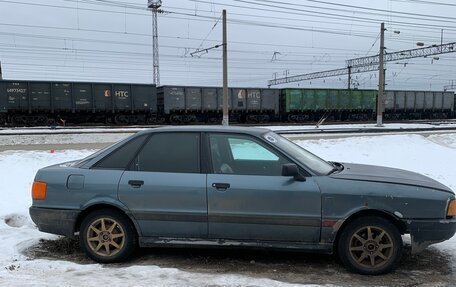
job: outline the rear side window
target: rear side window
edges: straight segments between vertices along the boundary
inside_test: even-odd
[[[111,153],[104,158],[95,165],[94,164],[94,168],[101,169],[106,169],[123,170],[127,168],[127,167],[133,159],[133,158],[144,142],[147,137],[148,136],[144,135],[133,139]]]
[[[132,169],[136,171],[157,172],[184,173],[200,173],[200,137],[199,133],[159,133],[152,136],[145,145],[134,160]]]

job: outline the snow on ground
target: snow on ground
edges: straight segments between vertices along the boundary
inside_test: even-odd
[[[0,286],[72,286],[76,285],[97,286],[107,284],[114,286],[135,284],[139,286],[287,286],[295,285],[268,279],[255,278],[236,274],[211,274],[182,271],[174,268],[163,268],[156,266],[134,266],[118,268],[94,264],[83,265],[65,261],[47,260],[29,260],[20,252],[36,243],[41,238],[51,238],[55,236],[42,233],[35,228],[28,215],[28,208],[31,204],[30,189],[36,171],[41,167],[57,163],[81,158],[93,152],[88,150],[66,150],[53,153],[42,151],[0,151]],[[374,164],[407,169],[427,175],[438,180],[456,190],[456,178],[454,174],[456,159],[456,134],[441,134],[426,138],[418,135],[392,135],[369,137],[356,137],[339,139],[298,141],[298,143],[318,155],[328,160]],[[435,246],[444,251],[456,262],[456,237],[448,241]]]
[[[5,134],[12,134],[10,133],[19,134],[39,134],[37,135],[46,134],[56,134],[68,132],[75,133],[73,132],[90,133],[99,132],[108,133],[113,131],[117,132],[121,132],[130,133],[141,131],[145,129],[144,127],[139,128],[139,127],[118,128],[116,127],[109,128],[103,127],[95,127],[91,128],[79,127],[74,127],[70,128],[64,127],[58,127],[54,128],[48,127],[29,127],[25,128],[6,128],[0,129],[0,135]]]
[[[0,153],[0,176],[3,178],[0,181],[0,194],[2,199],[0,201],[0,219],[6,214],[15,213],[26,213],[28,206],[32,204],[30,192],[36,171],[42,167],[76,159],[82,158],[94,152],[86,150],[68,150],[66,151],[57,151],[54,153],[43,151],[6,151]]]
[[[89,143],[111,143],[116,142],[132,134],[133,133],[103,133],[99,134],[58,134],[24,135],[19,136],[15,135],[0,135],[1,137],[0,146],[25,145],[46,144],[68,144]]]
[[[432,140],[420,135],[408,135],[390,135],[371,137],[357,137],[337,139],[313,140],[298,140],[296,142],[305,148],[327,160],[354,163],[362,163],[393,167],[414,171],[426,175],[444,183],[454,190],[456,190],[456,179],[454,175],[456,159],[456,146],[451,147],[450,143],[456,141],[456,134],[435,135],[430,137]]]
[[[452,133],[454,134],[448,134],[432,135],[428,137],[428,139],[438,144],[446,146],[452,148],[456,149],[456,133]]]
[[[443,122],[441,123],[436,123],[432,124],[424,123],[386,123],[381,127],[377,127],[375,123],[369,124],[323,124],[318,127],[317,128],[315,124],[311,125],[300,125],[302,126],[294,125],[288,126],[284,125],[276,126],[271,126],[265,127],[275,131],[286,130],[314,130],[318,131],[322,130],[354,130],[375,129],[380,131],[387,129],[395,129],[399,130],[404,129],[420,129],[425,128],[429,129],[436,128],[452,128],[456,127],[456,122]]]

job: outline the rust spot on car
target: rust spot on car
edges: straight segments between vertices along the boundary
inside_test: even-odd
[[[335,232],[340,229],[345,220],[343,219],[336,220],[332,219],[323,219],[322,222],[322,227],[332,227]]]
[[[322,220],[322,227],[333,227],[337,222],[337,220],[333,220],[325,219],[327,220]]]

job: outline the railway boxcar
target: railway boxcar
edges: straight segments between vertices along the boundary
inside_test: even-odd
[[[72,123],[78,124],[83,123],[99,123],[114,122],[120,124],[127,124],[146,123],[158,121],[156,90],[154,85],[97,83],[64,82],[12,81],[4,80],[0,82],[0,124],[8,123],[16,126],[27,125],[44,125],[57,123],[61,124]]]
[[[212,123],[220,122],[222,117],[223,105],[223,89],[212,87],[194,87],[172,86],[163,86],[158,89],[157,95],[158,99],[158,109],[165,117],[167,122],[175,124],[203,122]],[[249,122],[254,123],[271,121],[277,118],[279,114],[279,89],[230,88],[228,91],[228,104],[230,115],[230,120],[237,122]]]
[[[385,119],[395,120],[406,119],[443,119],[452,118],[454,114],[455,97],[454,92],[428,91],[398,91],[386,91],[385,104]]]
[[[367,120],[372,118],[374,113],[377,93],[375,90],[350,90],[328,89],[283,89],[281,93],[280,108],[282,116],[282,120],[294,122],[315,121],[323,117],[327,117],[331,120]]]

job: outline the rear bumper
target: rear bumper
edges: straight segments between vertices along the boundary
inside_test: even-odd
[[[37,225],[39,230],[43,232],[72,237],[74,236],[75,226],[80,211],[76,210],[57,209],[41,208],[32,206],[29,210],[30,215],[33,222]]]
[[[412,244],[412,254],[418,253],[424,250],[428,246],[432,244],[441,242],[447,240],[451,238],[455,235],[456,231],[456,218],[451,219],[441,220],[409,220],[405,221],[406,224],[411,236]]]

